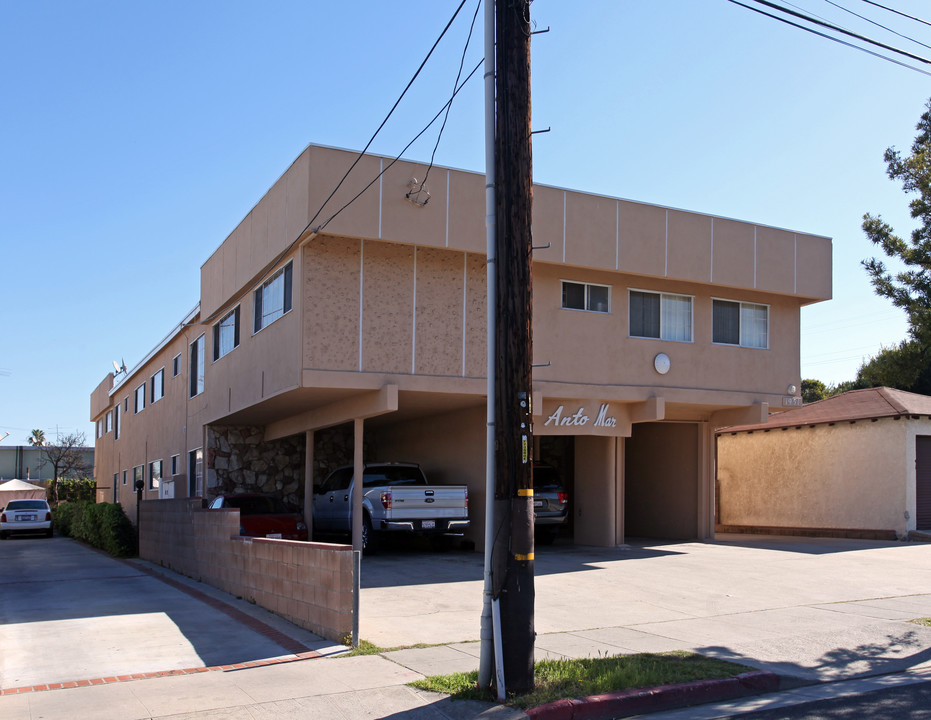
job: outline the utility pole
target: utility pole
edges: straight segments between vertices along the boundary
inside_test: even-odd
[[[531,395],[532,331],[531,215],[532,185],[530,87],[530,0],[498,0],[496,4],[496,54],[495,211],[497,260],[495,268],[496,299],[495,484],[496,535],[493,550],[493,595],[500,605],[503,672],[508,692],[523,693],[534,687],[534,572]]]

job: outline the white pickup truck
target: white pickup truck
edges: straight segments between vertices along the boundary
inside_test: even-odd
[[[363,468],[363,551],[370,554],[376,550],[379,533],[396,532],[431,535],[438,538],[444,535],[461,533],[469,526],[468,511],[468,488],[463,485],[429,485],[419,465],[411,463],[368,463]],[[352,525],[353,466],[346,466],[333,471],[322,484],[314,487],[312,510],[314,532],[322,534],[350,534]]]

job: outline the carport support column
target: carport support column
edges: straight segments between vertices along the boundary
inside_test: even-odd
[[[353,551],[362,552],[363,502],[363,428],[364,420],[357,417],[354,421],[353,476],[354,480],[353,487],[353,494],[351,499],[352,507],[352,537]]]
[[[313,520],[312,516],[313,504],[313,476],[314,454],[314,442],[315,434],[313,430],[309,430],[305,432],[305,453],[304,476],[304,520],[308,530],[308,539],[313,540]]]

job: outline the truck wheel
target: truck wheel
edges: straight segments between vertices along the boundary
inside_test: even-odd
[[[362,540],[362,551],[364,555],[373,555],[377,553],[378,546],[376,534],[372,527],[370,518],[367,514],[363,517]]]

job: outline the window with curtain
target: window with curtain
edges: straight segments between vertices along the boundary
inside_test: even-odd
[[[264,283],[261,287],[254,292],[254,333],[259,331],[290,311],[292,307],[292,263],[290,262]]]
[[[686,342],[692,342],[692,306],[693,300],[691,296],[631,290],[629,294],[629,333],[631,337],[637,337]]]
[[[712,339],[714,343],[727,344],[755,348],[768,348],[768,306],[759,304],[714,299],[713,303],[712,326]]]

